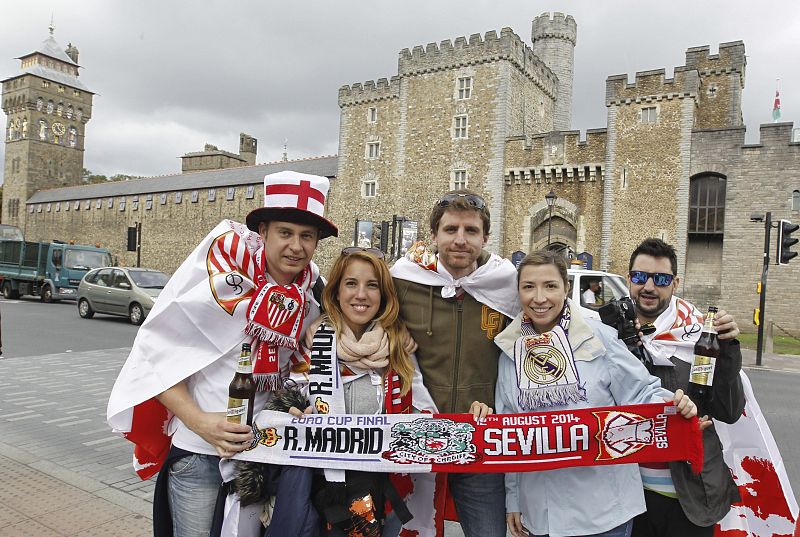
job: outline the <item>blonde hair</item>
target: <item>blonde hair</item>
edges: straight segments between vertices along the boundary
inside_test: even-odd
[[[337,298],[339,288],[345,272],[352,261],[357,260],[363,261],[372,267],[378,281],[381,297],[381,303],[375,320],[384,330],[388,336],[390,353],[389,358],[389,367],[398,374],[401,384],[401,394],[405,395],[410,388],[414,371],[412,362],[403,345],[404,326],[399,317],[399,303],[394,285],[386,263],[375,256],[365,252],[356,252],[349,254],[342,254],[335,262],[329,273],[328,281],[322,293],[322,304],[326,315],[337,332],[341,331],[345,323],[343,312]]]

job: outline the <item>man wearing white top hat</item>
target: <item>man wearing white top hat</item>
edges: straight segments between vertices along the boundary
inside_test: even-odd
[[[159,473],[154,500],[154,533],[179,537],[209,535],[214,506],[221,481],[218,461],[244,450],[253,437],[250,427],[226,421],[227,387],[233,377],[242,343],[252,343],[254,375],[258,386],[255,408],[257,412],[290,374],[303,374],[308,368],[308,357],[300,344],[303,329],[320,314],[312,291],[320,272],[311,260],[320,239],[338,235],[338,229],[324,217],[324,207],[330,183],[327,178],[291,172],[281,172],[264,177],[264,206],[247,214],[246,225],[226,219],[212,231],[174,273],[139,332],[131,352],[111,392],[107,414],[110,426],[135,443],[134,467],[143,479]],[[271,309],[278,301],[291,313],[276,316]]]

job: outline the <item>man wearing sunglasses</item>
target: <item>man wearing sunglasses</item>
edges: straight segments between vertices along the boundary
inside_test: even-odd
[[[510,262],[484,250],[490,232],[490,215],[484,199],[467,189],[445,193],[435,204],[429,218],[432,242],[436,249],[436,256],[421,255],[414,261],[408,256],[397,261],[391,270],[400,302],[401,316],[418,345],[417,356],[424,383],[441,413],[467,413],[477,400],[493,406],[500,350],[492,339],[505,327],[506,317],[513,318],[520,310],[516,286],[516,270]],[[481,474],[450,474],[446,482],[466,537],[506,536],[504,479],[502,474]]]
[[[634,302],[639,322],[643,325],[651,322],[655,327],[655,332],[641,338],[653,361],[647,365],[651,374],[660,378],[664,388],[674,391],[680,389],[687,390],[694,346],[702,330],[702,314],[690,303],[675,296],[680,280],[677,276],[677,258],[674,248],[660,239],[649,238],[642,242],[630,257],[628,278],[630,294]],[[704,463],[702,473],[696,477],[686,463],[673,463],[640,465],[645,492],[647,511],[634,519],[633,537],[676,537],[713,536],[715,524],[727,514],[732,503],[740,500],[738,490],[723,459],[720,441],[713,425],[703,431]],[[709,410],[709,417],[727,423],[735,423],[742,414],[745,402],[740,375],[742,357],[737,336],[739,331],[733,316],[720,309],[713,322],[720,338],[721,356],[716,362],[713,386],[713,398]]]

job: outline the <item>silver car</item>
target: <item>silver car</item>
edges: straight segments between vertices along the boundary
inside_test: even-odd
[[[105,267],[89,271],[79,283],[77,302],[79,315],[83,318],[90,319],[97,313],[125,316],[135,325],[140,325],[152,308],[157,297],[166,284],[169,278],[167,274],[152,269],[117,267]]]

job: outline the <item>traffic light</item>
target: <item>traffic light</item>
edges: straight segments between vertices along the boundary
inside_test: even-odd
[[[137,251],[137,226],[131,226],[127,228],[127,251]]]
[[[777,251],[776,257],[779,265],[786,265],[790,260],[799,254],[791,250],[791,247],[795,245],[800,239],[791,236],[800,226],[787,220],[780,220],[778,228]]]

